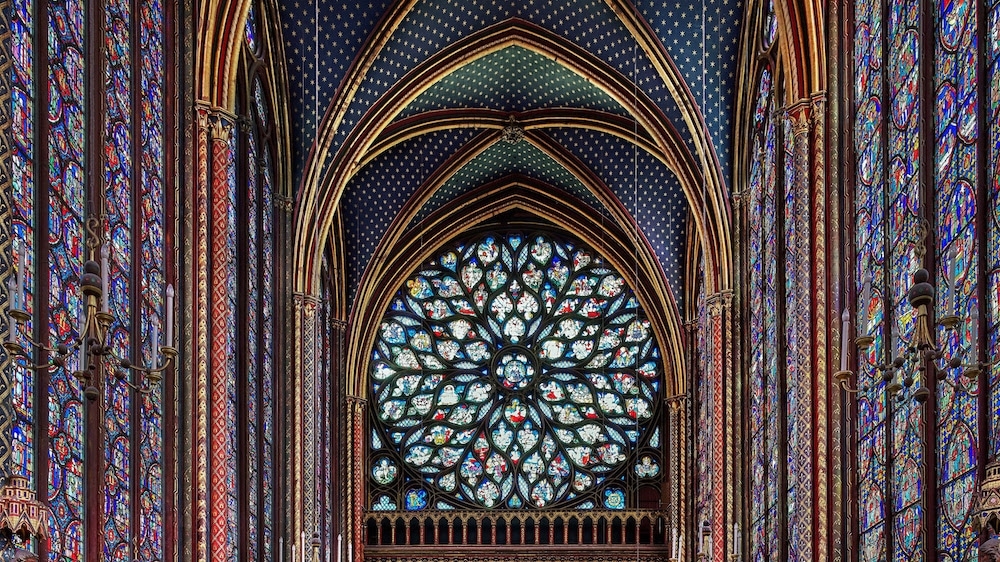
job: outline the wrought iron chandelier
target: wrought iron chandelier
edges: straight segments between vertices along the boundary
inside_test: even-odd
[[[31,370],[54,370],[66,368],[70,354],[78,354],[79,359],[72,374],[79,382],[87,399],[94,402],[101,394],[102,372],[108,373],[137,392],[149,395],[162,380],[163,372],[171,365],[177,354],[173,341],[173,309],[174,291],[171,284],[166,286],[165,319],[165,345],[160,346],[158,324],[153,324],[150,339],[153,365],[146,366],[136,365],[127,357],[118,357],[108,339],[110,326],[116,320],[109,308],[109,248],[104,242],[101,232],[106,217],[89,217],[86,222],[88,258],[83,267],[83,273],[80,279],[80,290],[84,298],[82,314],[76,338],[47,345],[32,338],[28,331],[28,322],[32,319],[24,303],[26,268],[26,251],[20,251],[16,277],[8,278],[8,293],[12,295],[9,313],[10,323],[8,338],[3,345],[19,367]],[[134,373],[138,382],[134,382],[130,373]]]
[[[953,247],[947,257],[947,263],[953,267],[948,280],[950,290],[943,307],[950,313],[932,320],[931,313],[935,306],[935,288],[930,282],[930,273],[922,267],[913,273],[913,282],[907,292],[907,300],[914,310],[915,318],[909,344],[891,360],[876,362],[869,359],[868,352],[874,343],[874,337],[870,333],[870,320],[866,305],[871,299],[871,279],[866,279],[861,293],[862,313],[857,325],[858,335],[855,340],[861,358],[871,367],[881,372],[889,396],[902,400],[908,395],[921,404],[936,394],[938,382],[975,398],[981,392],[976,389],[981,372],[994,364],[996,360],[979,361],[979,313],[977,307],[973,307],[967,319],[954,314],[958,272],[956,267],[959,257]],[[844,391],[851,394],[871,390],[867,387],[851,387],[851,381],[855,373],[848,368],[847,357],[848,353],[847,336],[851,328],[849,310],[845,306],[842,316],[840,369],[834,376]],[[956,353],[949,354],[944,346],[938,346],[935,336],[940,327],[945,333],[956,332],[960,345]],[[922,261],[926,252],[925,240],[929,232],[929,223],[924,219],[916,231],[921,240],[915,250],[916,257]],[[899,350],[899,333],[894,326],[890,330],[890,355]],[[955,380],[948,379],[948,370],[962,368],[961,376]],[[966,342],[961,331],[967,320],[970,325],[970,337]],[[917,380],[919,375],[919,387],[912,389]],[[929,373],[932,366],[934,374],[933,379]]]

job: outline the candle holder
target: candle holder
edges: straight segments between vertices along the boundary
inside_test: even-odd
[[[91,217],[86,222],[89,258],[84,264],[79,286],[85,302],[77,337],[53,346],[34,341],[28,332],[28,323],[32,316],[22,308],[26,267],[25,251],[21,249],[16,281],[13,277],[8,284],[11,299],[9,335],[4,347],[20,368],[31,370],[54,370],[66,368],[71,353],[80,355],[77,367],[71,374],[79,381],[86,399],[93,401],[100,396],[98,372],[106,372],[139,393],[151,394],[161,381],[163,372],[170,367],[178,353],[173,344],[173,319],[172,314],[174,293],[171,284],[166,287],[166,346],[160,347],[159,342],[158,325],[154,325],[151,339],[153,366],[134,365],[128,358],[118,357],[108,342],[109,329],[115,318],[109,311],[109,253],[100,236],[105,217]],[[130,374],[137,374],[140,384],[133,383]],[[40,354],[46,358],[38,363],[33,358]],[[100,255],[100,265],[94,258]]]
[[[928,270],[921,268],[913,273],[913,282],[907,292],[907,299],[916,314],[909,342],[898,356],[885,363],[876,363],[868,359],[868,352],[874,342],[874,337],[865,333],[854,339],[860,355],[869,366],[880,371],[890,397],[903,398],[901,391],[908,391],[916,383],[915,375],[919,375],[921,385],[913,391],[912,398],[921,404],[930,398],[932,383],[942,383],[957,391],[975,397],[980,393],[976,388],[981,372],[998,361],[980,361],[978,352],[979,328],[979,311],[974,307],[969,317],[971,336],[967,343],[960,343],[955,353],[949,356],[944,346],[938,347],[935,334],[941,332],[950,337],[953,333],[962,341],[960,328],[965,322],[957,315],[948,313],[932,321],[930,312],[935,308],[935,292]],[[870,389],[866,387],[851,387],[851,381],[855,374],[847,368],[845,340],[849,329],[849,312],[845,309],[842,318],[843,325],[841,337],[842,347],[841,370],[833,375],[844,392],[854,394]],[[957,249],[953,245],[948,254],[948,280],[950,287],[949,298],[944,301],[944,310],[953,311],[959,274]],[[917,230],[921,240],[914,252],[922,260],[927,250],[924,241],[929,231],[929,224],[924,220]],[[870,283],[866,280],[862,300],[866,307],[870,299]],[[892,351],[900,349],[895,328],[890,333]],[[947,375],[949,369],[961,369],[961,375],[952,381]],[[934,381],[928,380],[929,367],[935,367]],[[867,331],[867,320],[861,322],[863,331]]]

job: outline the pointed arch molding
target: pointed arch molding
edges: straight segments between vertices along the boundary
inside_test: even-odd
[[[211,109],[232,110],[235,100],[236,90],[235,86],[239,67],[238,63],[244,34],[246,17],[250,7],[256,0],[210,0],[203,3],[198,3],[198,17],[195,44],[200,46],[195,55],[195,95],[197,100]]]
[[[686,196],[701,237],[705,239],[707,284],[712,291],[730,286],[729,264],[731,260],[728,200],[715,157],[708,158],[711,148],[704,123],[689,92],[678,77],[671,86],[678,95],[687,94],[677,101],[703,156],[697,161],[675,128],[655,104],[625,77],[602,61],[558,35],[522,20],[512,19],[487,28],[453,44],[417,67],[378,100],[348,135],[335,155],[328,161],[328,151],[353,95],[378,52],[373,45],[366,46],[341,89],[341,94],[331,106],[309,158],[298,197],[296,215],[296,290],[310,294],[317,285],[323,248],[340,199],[350,179],[367,159],[369,153],[390,131],[392,120],[418,95],[450,73],[478,59],[511,46],[519,46],[556,61],[571,71],[585,78],[625,108],[634,117],[642,138],[639,145],[650,144],[656,149],[651,151],[675,173]],[[659,42],[641,35],[637,37],[647,51],[660,53],[659,64],[673,67]],[[399,21],[393,25],[383,22],[374,36],[381,46],[387,39],[380,32],[391,33]],[[395,19],[405,16],[406,8],[393,13]],[[416,127],[406,133],[411,137],[419,133]],[[437,126],[427,120],[425,127]]]
[[[486,185],[449,203],[402,236],[402,231],[388,234],[394,242],[383,241],[363,277],[350,318],[346,358],[346,393],[351,396],[366,397],[368,365],[380,322],[392,298],[411,271],[423,263],[451,237],[445,233],[460,233],[487,223],[496,216],[511,210],[523,211],[563,229],[596,251],[628,281],[647,314],[662,351],[664,368],[664,397],[676,396],[685,389],[684,334],[678,308],[651,248],[628,223],[611,222],[582,202],[545,183],[519,175],[512,175]]]
[[[824,24],[825,10],[825,3],[820,0],[774,0],[775,14],[779,24],[778,44],[784,64],[782,65],[786,80],[785,103],[789,105],[809,99],[826,91],[826,51],[827,45],[826,28]]]

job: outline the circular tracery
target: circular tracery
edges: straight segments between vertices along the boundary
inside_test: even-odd
[[[531,351],[519,346],[504,349],[495,355],[493,370],[494,375],[500,386],[509,391],[520,391],[529,387],[534,381],[536,370],[534,355]]]
[[[567,507],[621,509],[628,503],[626,489],[659,475],[660,439],[656,426],[661,367],[660,355],[649,323],[624,279],[587,248],[543,234],[485,234],[471,243],[448,246],[408,278],[383,318],[369,369],[373,401],[372,458],[372,509],[470,508]]]

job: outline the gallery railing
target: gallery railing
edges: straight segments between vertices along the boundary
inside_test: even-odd
[[[366,551],[378,550],[382,547],[427,546],[530,546],[587,545],[668,547],[667,513],[655,510],[606,511],[542,511],[534,512],[526,510],[494,511],[450,511],[394,512],[369,512],[366,516]]]

